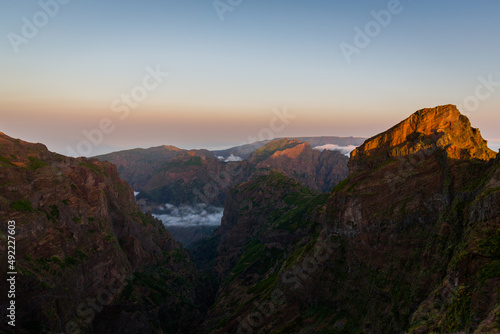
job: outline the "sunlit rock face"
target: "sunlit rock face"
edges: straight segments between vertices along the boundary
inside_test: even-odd
[[[448,157],[452,159],[473,159],[488,160],[495,157],[496,153],[487,147],[487,142],[482,138],[479,130],[472,127],[467,117],[461,114],[454,105],[446,105],[420,110],[390,129],[367,140],[359,147],[352,152],[349,167],[351,173],[373,168],[387,160],[392,158],[411,155],[419,151],[443,149]]]

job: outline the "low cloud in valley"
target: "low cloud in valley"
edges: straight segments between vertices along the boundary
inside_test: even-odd
[[[166,204],[153,214],[153,216],[161,220],[165,226],[181,226],[185,227],[198,226],[220,226],[223,214],[223,208],[219,207],[216,207],[204,204],[199,204],[192,206],[183,205],[181,206],[175,206],[171,204]]]

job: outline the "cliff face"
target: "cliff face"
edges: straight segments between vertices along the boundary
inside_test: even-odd
[[[303,143],[299,141],[284,139],[280,141],[271,143],[256,151],[249,157],[249,162],[255,165],[254,169],[257,171],[264,170],[276,170],[280,171],[286,175],[299,181],[314,191],[329,192],[332,188],[346,177],[348,172],[347,165],[348,158],[339,152],[326,150],[322,151],[314,150],[307,142]],[[266,155],[266,150],[274,143],[280,143],[280,149],[271,150]]]
[[[336,186],[328,198],[317,196],[310,202],[300,197],[287,208],[283,206],[281,190],[273,197],[268,178],[257,185],[233,189],[224,215],[219,250],[219,260],[222,283],[216,303],[203,324],[214,333],[239,332],[292,333],[324,332],[333,333],[428,333],[432,332],[445,333],[461,332],[498,333],[498,288],[500,279],[498,246],[499,212],[499,161],[490,158],[495,156],[466,118],[450,106],[421,110],[391,129],[368,140],[352,154],[351,170],[348,178]],[[247,207],[242,203],[256,194],[270,197],[264,203]],[[274,253],[275,241],[264,236],[277,234],[286,251]],[[292,226],[298,232],[285,239],[278,226]],[[257,241],[244,241],[247,235],[257,235]],[[262,235],[251,231],[266,230]]]
[[[319,214],[315,207],[329,196],[323,194],[319,194],[308,189],[299,182],[280,173],[274,171],[237,186],[231,190],[218,234],[215,238],[219,240],[215,265],[215,271],[220,281],[217,301],[208,312],[201,332],[234,333],[249,330],[243,326],[247,321],[241,318],[253,313],[260,301],[266,306],[271,294],[271,288],[279,283],[278,276],[285,260],[291,257],[295,250],[307,244],[315,225],[310,222]],[[279,293],[279,289],[273,289],[275,295]],[[288,312],[289,310],[282,309],[279,311]],[[269,332],[263,326],[264,332]]]
[[[446,105],[433,108],[423,109],[416,112],[408,118],[390,129],[376,136],[369,139],[362,145],[352,152],[349,167],[351,173],[362,171],[377,167],[380,163],[392,158],[408,156],[418,152],[434,151],[438,149],[444,150],[449,159],[474,159],[487,160],[495,157],[496,153],[488,148],[478,129],[472,128],[467,117],[461,114],[454,105]]]
[[[411,318],[409,333],[426,333],[432,331],[466,329],[475,329],[475,333],[496,333],[500,331],[500,310],[498,306],[500,279],[500,218],[500,156],[493,163],[482,177],[478,177],[476,181],[479,186],[473,194],[477,195],[471,200],[456,199],[454,204],[458,205],[455,213],[448,218],[448,222],[452,227],[453,219],[461,219],[464,223],[464,237],[460,240],[452,259],[448,264],[446,275],[421,304]]]
[[[334,260],[345,262],[342,269],[347,272],[339,290],[330,292],[328,297],[342,300],[341,310],[352,315],[343,319],[345,328],[371,332],[414,332],[418,333],[472,331],[486,319],[495,306],[496,290],[490,288],[497,283],[480,280],[478,274],[482,266],[495,259],[456,262],[463,258],[463,250],[472,237],[481,242],[489,239],[492,230],[486,229],[474,235],[473,226],[485,226],[473,217],[474,207],[483,200],[481,195],[496,169],[492,159],[496,154],[488,149],[478,130],[472,128],[467,118],[451,106],[420,110],[403,122],[383,133],[368,140],[352,154],[349,177],[338,187],[329,200],[323,232],[336,237],[345,246],[345,256],[333,255]],[[430,296],[444,284],[448,286],[447,295],[434,299]],[[414,310],[426,308],[424,300],[432,298],[434,310],[426,309],[425,316]],[[488,209],[480,211],[491,219],[497,214]],[[455,276],[456,271],[469,273],[461,279]],[[333,270],[331,274],[338,275],[339,271]],[[374,296],[366,300],[365,295]]]
[[[130,285],[127,279],[133,279],[133,273],[147,271],[148,267],[161,263],[165,268],[178,269],[175,277],[187,276],[191,282],[196,275],[184,252],[159,221],[142,213],[135,202],[131,188],[120,178],[114,165],[92,159],[73,159],[49,152],[44,145],[27,143],[0,133],[0,215],[2,222],[0,233],[1,242],[0,247],[2,264],[7,263],[6,238],[8,220],[16,220],[16,265],[18,273],[16,285],[17,319],[16,333],[49,331],[54,332],[72,331],[78,327],[85,331],[96,318],[97,314],[110,304],[116,303],[121,292]],[[174,293],[169,302],[178,305],[183,305]],[[2,313],[7,309],[3,297],[1,304]],[[2,280],[4,283],[6,270],[2,270]],[[194,301],[194,294],[186,298]],[[141,325],[149,326],[147,320]]]

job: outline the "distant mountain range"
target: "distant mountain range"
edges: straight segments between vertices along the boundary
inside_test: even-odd
[[[313,147],[324,145],[335,145],[339,147],[353,147],[362,143],[362,138],[346,137],[306,137],[302,138],[286,138],[240,146],[221,151],[195,150],[184,150],[171,146],[163,146],[146,149],[125,150],[95,157],[102,161],[108,161],[116,165],[121,176],[136,190],[141,193],[136,197],[144,210],[155,208],[166,203],[177,205],[203,203],[219,206],[224,205],[227,192],[231,187],[267,170],[278,169],[290,176],[296,178],[312,189],[318,191],[328,191],[347,176],[347,159],[340,151],[314,150]],[[238,158],[231,161],[225,161],[231,156]]]
[[[308,142],[310,146],[314,148],[319,146],[330,145],[335,145],[339,147],[356,147],[362,144],[367,138],[355,137],[345,137],[323,136],[317,137],[293,137],[288,139],[293,140],[297,140],[301,142]],[[267,144],[272,141],[280,140],[285,138],[275,138],[277,139],[260,141],[254,143],[242,145],[222,150],[214,150],[212,151],[215,155],[227,158],[232,155],[246,160],[255,150]]]

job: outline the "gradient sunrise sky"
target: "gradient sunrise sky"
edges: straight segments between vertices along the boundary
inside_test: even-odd
[[[10,136],[33,142],[42,142],[52,150],[69,156],[86,137],[84,131],[92,133],[104,119],[113,130],[103,134],[101,144],[93,144],[90,152],[83,155],[93,155],[121,149],[169,144],[185,148],[209,148],[234,146],[271,133],[276,137],[328,135],[369,137],[387,129],[421,108],[451,103],[458,105],[487,139],[500,141],[500,68],[499,63],[500,3],[491,1],[450,0],[444,1],[404,0],[378,1],[216,0],[134,1],[58,0],[27,1],[3,0],[0,13],[0,70],[0,131]],[[152,90],[125,116],[124,112],[115,112],[125,104],[116,102],[123,94],[140,93],[144,77],[157,68],[170,74],[157,85],[152,80],[146,81]],[[274,121],[273,131],[268,131],[277,111],[295,116],[284,124]],[[357,46],[357,52],[346,57],[342,46]],[[369,42],[358,36],[357,28],[370,35]],[[376,23],[373,13],[379,13],[380,23]],[[29,29],[32,23],[38,31]],[[391,13],[390,21],[384,13]]]

